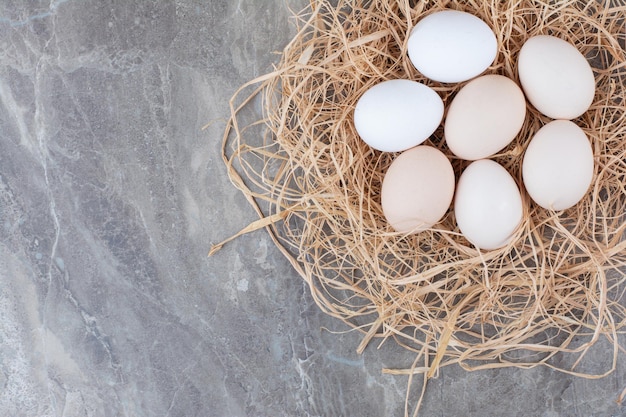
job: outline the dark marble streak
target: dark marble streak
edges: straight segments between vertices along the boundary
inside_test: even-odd
[[[380,374],[383,367],[408,367],[413,356],[391,343],[369,347],[361,357],[354,353],[361,337],[319,311],[304,284],[262,231],[239,239],[210,259],[206,257],[210,245],[236,232],[255,217],[242,196],[230,185],[218,152],[228,100],[240,84],[268,70],[293,32],[288,6],[298,10],[306,1],[135,1],[58,0],[54,1],[5,1],[0,6],[0,416],[390,416],[403,414],[406,378]],[[575,416],[624,414],[613,402],[625,384],[623,364],[616,375],[593,383],[564,376],[542,368],[529,371],[509,370],[470,373],[450,366],[428,388],[423,415],[467,416],[568,415]],[[593,357],[604,361],[610,352],[606,348]]]

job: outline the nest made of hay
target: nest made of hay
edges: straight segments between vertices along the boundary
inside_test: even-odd
[[[615,349],[609,373],[615,368],[619,333],[626,317],[623,295],[626,260],[626,102],[625,1],[598,2],[523,0],[416,1],[388,0],[330,2],[319,0],[297,15],[298,33],[284,50],[276,70],[243,86],[231,101],[232,116],[224,134],[224,158],[232,180],[258,211],[261,219],[241,232],[267,227],[273,239],[307,283],[319,308],[365,333],[359,351],[375,338],[391,339],[416,352],[418,359],[410,369],[387,372],[434,376],[439,367],[455,363],[469,370],[507,366],[527,367],[542,364],[580,375],[575,367],[598,338],[606,337]],[[540,34],[552,34],[573,44],[591,62],[597,85],[593,106],[576,121],[591,140],[595,161],[594,181],[586,197],[573,208],[560,212],[548,211],[534,204],[523,190],[521,163],[526,146],[536,131],[550,120],[529,106],[523,129],[510,145],[493,158],[508,170],[521,188],[525,207],[524,219],[511,244],[499,250],[478,251],[458,231],[451,208],[440,223],[424,232],[407,236],[393,231],[384,220],[380,203],[380,189],[384,173],[396,154],[376,152],[358,138],[352,119],[355,102],[369,88],[384,80],[404,78],[419,81],[437,90],[447,106],[463,84],[441,84],[425,78],[414,69],[406,54],[407,35],[421,17],[444,8],[466,11],[484,20],[495,32],[499,47],[497,57],[486,73],[501,74],[517,81],[517,54],[527,38]],[[440,129],[426,142],[450,156]],[[263,109],[264,120],[249,120],[245,111],[258,105]],[[558,353],[571,353],[574,359],[557,364],[550,360]],[[468,162],[452,158],[457,179]]]

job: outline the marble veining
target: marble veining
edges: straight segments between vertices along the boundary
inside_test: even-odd
[[[382,374],[381,369],[409,367],[414,356],[392,343],[368,347],[362,356],[355,353],[361,336],[319,311],[305,285],[263,231],[241,237],[210,259],[206,256],[211,244],[230,236],[256,217],[229,181],[218,151],[230,96],[244,82],[269,70],[295,30],[290,10],[301,10],[307,1],[198,1],[128,2],[84,0],[6,1],[0,6],[0,416],[402,416],[407,378]],[[428,386],[422,416],[592,416],[626,415],[615,401],[626,384],[623,360],[614,374],[598,381],[581,380],[543,368],[468,373],[456,367],[445,368]],[[593,354],[589,369],[606,367],[612,353],[606,345]],[[420,393],[418,380],[410,398]]]

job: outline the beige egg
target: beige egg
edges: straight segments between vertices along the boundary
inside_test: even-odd
[[[573,45],[557,37],[545,35],[533,36],[525,42],[519,53],[518,71],[521,84],[526,95],[531,104],[543,114],[554,119],[570,120],[576,118],[586,112],[593,102],[595,91],[595,79],[591,66],[583,54]]]
[[[529,194],[536,203],[544,208],[557,211],[566,209],[575,205],[587,195],[594,173],[594,156],[592,146],[585,132],[573,122],[565,120],[556,120],[547,124],[538,130],[527,147],[522,164],[524,184]]]
[[[450,207],[454,193],[455,180],[454,171],[448,158],[438,149],[425,145],[421,145],[408,150],[399,155],[388,168],[382,184],[381,197],[382,209],[389,224],[398,232],[411,233],[422,231],[431,227],[440,221]]]
[[[468,160],[476,160],[489,157],[506,147],[520,131],[524,122],[526,114],[526,103],[524,95],[521,89],[513,80],[501,75],[485,75],[471,81],[460,90],[450,104],[444,126],[445,139],[450,149],[456,156]]]

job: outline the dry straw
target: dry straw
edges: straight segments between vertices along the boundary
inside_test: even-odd
[[[395,374],[435,376],[440,367],[455,363],[468,370],[509,366],[524,367],[544,365],[580,376],[601,377],[614,370],[619,349],[618,336],[625,323],[624,274],[626,263],[626,66],[625,1],[610,1],[471,0],[462,1],[342,0],[333,2],[313,0],[306,10],[295,14],[298,30],[274,71],[243,86],[231,100],[231,116],[224,135],[224,158],[231,178],[261,216],[241,233],[264,227],[309,286],[320,309],[364,333],[359,353],[374,339],[393,340],[416,352],[416,363],[404,370],[384,370]],[[406,54],[407,34],[421,17],[442,9],[464,10],[481,18],[494,30],[500,49],[488,73],[502,74],[517,81],[517,54],[527,38],[540,34],[553,34],[575,45],[590,61],[598,84],[591,109],[575,121],[591,139],[595,160],[595,175],[587,196],[573,208],[555,213],[536,206],[525,193],[521,179],[521,160],[528,141],[548,120],[529,105],[526,122],[516,140],[493,158],[507,168],[522,189],[525,210],[523,222],[510,246],[490,252],[476,250],[457,230],[452,209],[434,229],[407,236],[395,232],[385,223],[379,199],[382,176],[396,155],[374,151],[357,137],[352,118],[356,101],[367,89],[384,80],[406,78],[423,82],[436,90],[447,105],[463,84],[442,84],[426,79],[413,68]],[[613,345],[613,356],[602,375],[589,375],[580,361],[600,338]],[[427,143],[450,155],[457,177],[468,163],[454,158],[446,147],[440,128]],[[264,120],[249,119],[262,106]]]

